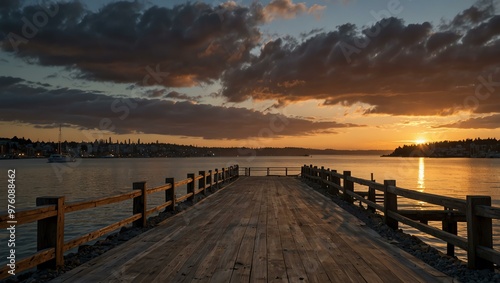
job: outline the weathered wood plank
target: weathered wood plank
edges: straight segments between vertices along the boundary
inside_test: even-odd
[[[268,207],[267,203],[269,199],[265,196],[260,204],[261,207],[259,212],[256,235],[255,240],[255,244],[253,253],[251,274],[250,281],[253,282],[267,282],[267,241],[266,232]]]
[[[19,273],[21,271],[29,269],[34,267],[41,263],[55,258],[55,248],[50,248],[48,249],[42,250],[29,257],[23,259],[16,262],[16,273]],[[0,270],[0,280],[4,279],[12,275],[7,272],[12,269],[5,264]]]
[[[466,204],[465,200],[458,199],[444,196],[420,192],[403,188],[392,186],[391,185],[388,189],[389,192],[405,197],[430,203],[450,208],[457,209],[460,211],[465,213],[466,208]]]
[[[87,200],[68,203],[66,205],[65,212],[68,213],[82,210],[101,206],[119,202],[129,199],[132,199],[141,195],[141,191],[133,191],[131,192],[122,194],[98,199]]]
[[[188,215],[190,211],[203,212],[196,207],[192,207],[191,210],[185,212],[185,219],[186,225],[183,232],[178,234],[178,237],[172,239],[172,244],[176,244],[168,252],[170,255],[166,261],[159,261],[149,269],[154,273],[147,277],[141,276],[143,278],[142,282],[148,282],[154,280],[169,282],[177,282],[193,280],[196,276],[196,268],[200,266],[206,256],[215,246],[224,233],[225,229],[218,229],[234,216],[222,206],[220,202],[219,205],[206,214],[198,214],[199,217]],[[238,198],[231,198],[226,204],[233,207],[234,203],[240,202],[243,196],[238,196]],[[158,255],[151,254],[147,256],[152,260]],[[200,237],[200,233],[203,233],[204,237]],[[135,272],[144,272],[139,270]]]
[[[267,226],[266,240],[267,244],[267,260],[268,282],[284,282],[288,281],[286,271],[285,261],[283,255],[282,245],[278,223],[278,204],[279,200],[282,195],[276,186],[276,182],[272,182],[268,188],[266,197],[269,199],[268,203]]]
[[[236,182],[185,211],[166,220],[159,226],[114,249],[102,256],[58,278],[55,282],[207,282],[254,282],[258,281],[313,282],[438,282],[446,280],[446,276],[429,268],[413,257],[382,241],[358,220],[337,206],[327,198],[293,178],[265,177],[242,177]]]
[[[241,213],[240,217],[235,217],[233,216],[233,220],[229,227],[224,233],[223,237],[219,241],[219,247],[223,249],[222,255],[214,265],[215,266],[212,277],[210,278],[210,282],[229,282],[236,265],[236,259],[248,225],[252,216],[252,213],[258,205],[258,203],[250,202],[247,200],[252,197],[256,190],[251,191],[246,188],[247,190],[240,193],[244,195],[244,203],[238,203],[234,208],[235,211],[239,211]]]
[[[261,190],[254,190],[255,192],[252,202],[254,203],[251,218],[250,218],[241,243],[239,249],[236,259],[234,263],[234,268],[233,272],[231,276],[230,282],[249,282],[252,265],[253,256],[253,252],[255,247],[255,238],[257,230],[258,218],[261,208],[260,204],[264,196]]]
[[[32,222],[46,218],[55,216],[57,215],[56,206],[54,205],[46,205],[35,208],[21,209],[18,211],[16,211],[15,220],[17,221],[17,225],[24,224]],[[6,210],[0,213],[0,229],[7,228],[11,225],[7,222],[12,220]]]
[[[292,216],[290,205],[292,205],[292,201],[287,194],[279,203],[279,228],[283,253],[287,275],[289,282],[304,282],[304,280],[308,281],[307,274],[302,260],[299,254],[299,248],[292,237],[291,228],[289,227],[297,225],[296,220]]]

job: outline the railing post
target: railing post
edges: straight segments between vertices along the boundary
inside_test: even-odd
[[[288,169],[289,168],[285,167],[285,176],[288,176]]]
[[[368,189],[368,200],[374,202],[372,203],[376,203],[376,192],[374,188],[370,187]],[[376,210],[376,208],[374,207],[368,206],[368,210],[374,213]]]
[[[340,186],[340,178],[337,176],[333,176],[332,178],[332,182],[339,186]],[[339,189],[337,188],[333,188],[333,192],[337,195],[339,195]],[[331,173],[333,173],[337,174],[337,170],[331,170]]]
[[[374,188],[370,187],[368,189],[368,200],[374,202],[372,203],[376,203],[376,190]],[[376,208],[374,207],[368,206],[368,210],[374,213],[376,212]],[[375,181],[373,175],[373,173],[371,173],[371,181],[373,182]]]
[[[479,257],[477,253],[477,247],[482,246],[492,248],[492,219],[476,215],[476,206],[479,205],[491,206],[491,197],[487,196],[466,196],[466,211],[467,229],[468,249],[467,253],[468,267],[472,269],[493,269],[493,263]]]
[[[140,182],[134,182],[133,185],[133,190],[139,190],[141,191],[141,195],[133,199],[133,214],[141,213],[142,217],[139,219],[133,222],[133,226],[136,227],[146,227],[147,225],[147,218],[146,214],[147,208],[147,203],[146,182],[144,181]]]
[[[354,190],[354,183],[351,181],[346,179],[351,176],[351,171],[345,171],[343,172],[344,180],[344,191],[343,198],[348,202],[353,203],[353,198],[346,192],[350,191],[353,192]]]
[[[240,171],[238,163],[235,168],[235,173],[236,173],[235,177],[239,177],[239,169]]]
[[[326,179],[330,182],[332,182],[332,174],[330,168],[328,168],[327,171],[326,175]],[[334,190],[333,186],[332,186],[328,184],[327,187],[327,192],[332,195],[334,194]]]
[[[320,184],[320,180],[317,178],[316,177],[318,177],[318,170],[317,166],[314,166],[312,170],[313,170],[313,174],[311,174],[315,177],[314,180],[313,181],[318,184]]]
[[[398,221],[392,218],[388,215],[390,211],[395,212],[397,212],[398,208],[397,207],[397,195],[392,193],[388,191],[389,186],[396,186],[396,181],[394,180],[384,180],[384,223],[394,230],[398,229]]]
[[[51,205],[56,205],[57,216],[55,216],[43,219],[37,221],[37,250],[39,251],[48,248],[55,248],[55,259],[39,264],[37,268],[56,268],[64,265],[64,218],[65,214],[64,210],[65,204],[65,199],[64,195],[59,197],[40,197],[36,198],[36,206]]]
[[[220,188],[219,185],[219,171],[216,167],[215,171],[214,178],[215,189],[219,189]],[[214,191],[213,189],[212,192]]]
[[[270,174],[270,169],[271,168],[267,167],[267,176],[271,175]]]
[[[209,191],[212,192],[213,192],[213,175],[212,170],[209,170],[208,173],[209,176],[208,177]]]
[[[207,195],[206,188],[206,177],[207,179],[206,172],[204,171],[199,171],[199,173],[202,177],[203,176],[198,182],[198,188],[199,190],[203,190],[203,194],[206,195]]]
[[[442,229],[443,231],[457,235],[458,229],[457,221],[454,221],[450,218],[452,218],[451,212],[449,212],[446,216],[442,221]],[[453,244],[447,243],[447,255],[453,257],[455,254],[455,247]],[[445,211],[451,211],[452,210],[445,207]]]
[[[195,202],[196,204],[196,196],[195,187],[195,183],[194,178],[195,180],[195,174],[193,173],[188,173],[187,176],[188,179],[189,177],[192,181],[187,184],[187,194],[192,193],[192,196],[187,199],[189,201],[194,204]]]
[[[175,211],[176,199],[176,191],[175,182],[174,178],[166,178],[166,184],[170,184],[171,186],[171,188],[165,191],[165,202],[169,202],[170,201],[172,202],[171,205],[166,208],[165,211]]]
[[[328,186],[325,181],[327,180],[326,172],[324,166],[322,166],[321,169],[320,173],[321,183],[322,188],[326,190],[328,189]]]
[[[248,176],[251,176],[251,167],[248,167]]]

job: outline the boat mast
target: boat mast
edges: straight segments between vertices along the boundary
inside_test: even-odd
[[[61,142],[62,134],[61,129],[61,125],[60,123],[59,134],[58,149],[58,153],[61,154]]]

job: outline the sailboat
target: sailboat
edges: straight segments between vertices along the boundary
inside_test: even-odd
[[[48,159],[48,162],[51,163],[59,163],[74,162],[76,161],[75,158],[68,154],[63,154],[61,151],[61,143],[62,131],[61,126],[60,124],[59,133],[58,152],[57,154],[51,154]]]

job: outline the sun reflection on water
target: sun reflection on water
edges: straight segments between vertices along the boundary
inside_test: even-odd
[[[425,165],[424,160],[426,160],[422,157],[420,157],[419,160],[418,174],[417,185],[418,183],[417,190],[420,192],[424,192],[425,188]],[[418,201],[418,205],[423,209],[422,207],[425,207],[427,203],[423,201]]]
[[[418,185],[418,190],[421,192],[423,192],[425,188],[425,165],[424,160],[426,160],[422,157],[420,157],[419,160],[418,179],[417,181]]]

